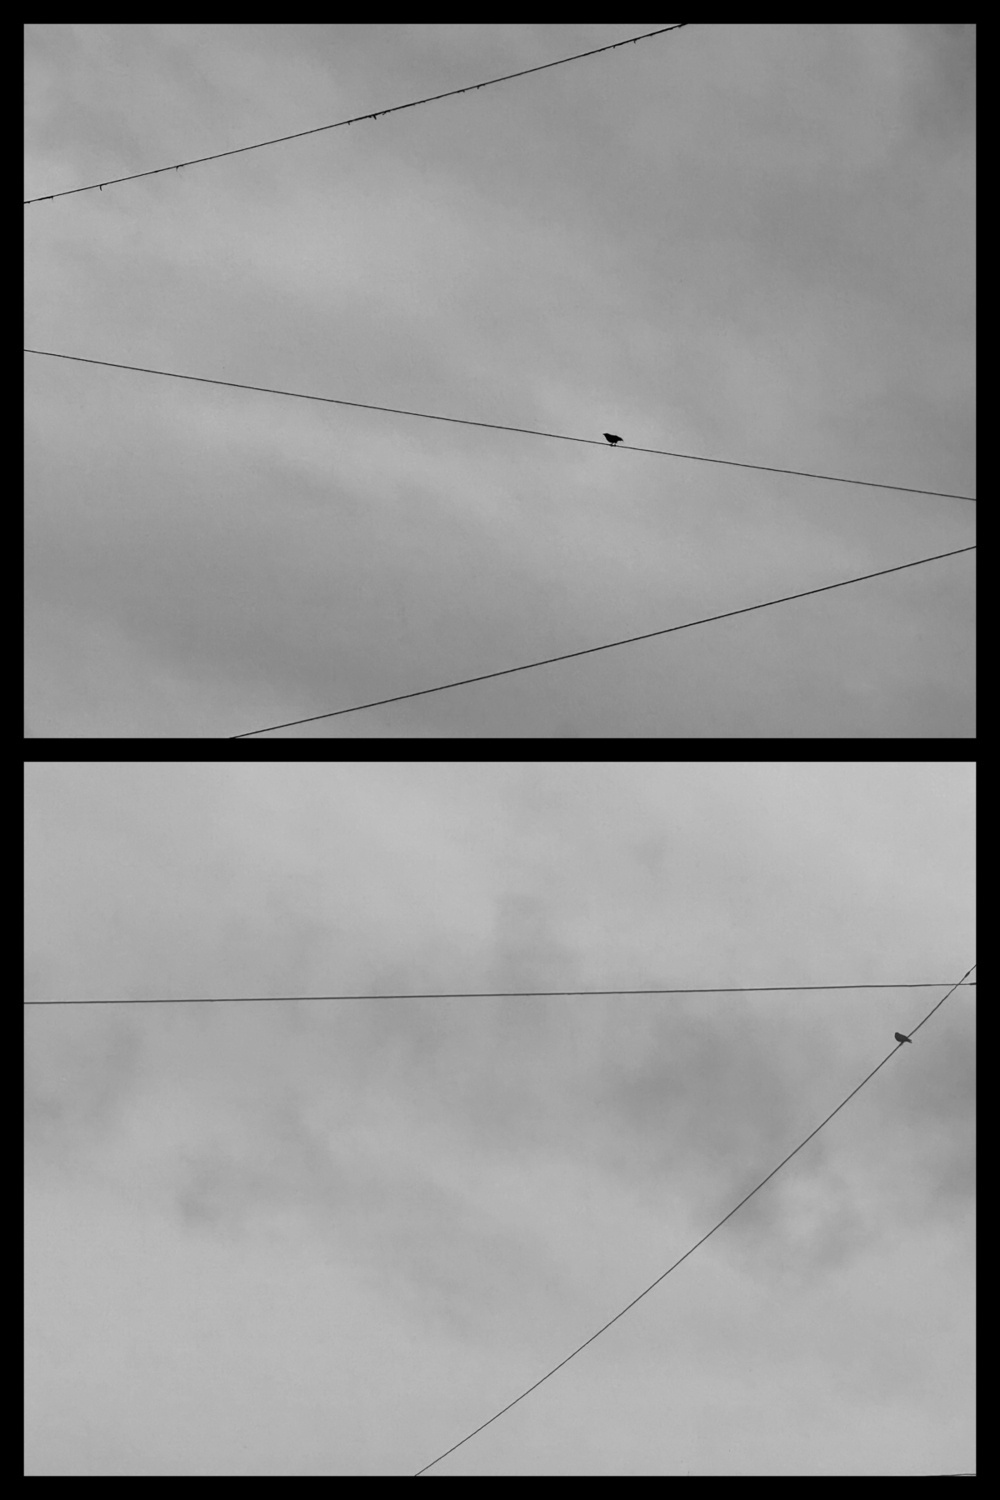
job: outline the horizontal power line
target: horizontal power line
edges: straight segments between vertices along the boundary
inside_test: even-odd
[[[485,81],[365,114],[245,146],[171,164],[167,166],[26,200],[26,205],[93,190],[149,176],[235,155],[338,128],[365,120],[373,120],[379,117],[480,89],[612,50],[686,26],[691,23],[678,23],[627,39]]]
[[[742,987],[704,987],[665,989],[659,988],[592,990],[537,990],[514,992],[414,992],[372,995],[368,993],[325,995],[188,997],[157,997],[143,1000],[130,998],[59,1000],[25,1000],[24,1005],[155,1004],[218,1003],[273,1003],[303,1001],[486,998],[717,994],[888,989],[938,988],[946,982],[913,982],[869,984],[789,985]],[[964,987],[975,987],[976,981],[963,982]]]
[[[629,451],[772,473],[817,479],[836,483],[890,490],[939,498],[951,498],[976,503],[976,498],[950,492],[939,492],[913,487],[718,458],[620,443],[615,449],[611,449],[605,438],[595,439],[509,425],[428,413],[287,390],[168,371],[48,351],[24,348],[24,352],[37,355],[212,385],[275,395],[454,424],[592,445],[611,451]]]
[[[901,1042],[862,1080],[830,1114],[731,1210],[684,1254],[605,1324],[560,1362],[490,1418],[418,1471],[415,1477],[425,1473],[431,1468],[494,1422],[558,1371],[622,1317],[651,1291],[720,1228],[794,1157],[875,1075],[902,1047]],[[973,965],[952,987],[913,1030],[912,1036],[968,977],[977,965]]]
[[[974,545],[916,560],[838,582],[672,626],[595,646],[565,653],[513,667],[490,672],[353,706],[280,723],[229,737],[242,738],[402,701],[496,678],[642,641],[828,591],[918,566],[928,562],[976,550]]]

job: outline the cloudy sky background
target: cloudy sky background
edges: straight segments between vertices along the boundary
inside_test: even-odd
[[[945,993],[943,988],[829,993],[229,1004],[27,1008],[28,1473],[34,1475],[411,1475],[523,1391],[649,1285],[803,1140]],[[972,769],[967,766],[37,765],[28,766],[27,998],[60,999],[957,981],[974,960]],[[431,1472],[445,1474],[923,1474],[973,1469],[973,988],[961,989],[780,1174],[650,1295],[540,1389]]]
[[[960,25],[695,26],[499,86],[285,144],[26,208],[28,347],[596,439],[607,429],[638,445],[973,495],[973,28]],[[28,733],[35,735],[224,737],[697,619],[971,544],[971,504],[610,450],[164,379],[27,355]],[[971,553],[829,594],[532,672],[282,732],[294,736],[972,735]],[[27,198],[244,145],[484,80],[652,29],[622,26],[32,25],[27,28]]]

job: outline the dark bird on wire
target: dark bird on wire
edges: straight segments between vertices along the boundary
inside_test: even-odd
[[[609,444],[614,445],[622,441],[620,436],[605,432],[604,435]]]
[[[894,1033],[895,1040],[899,1043],[908,1043],[912,1041],[911,1038],[900,1033]]]

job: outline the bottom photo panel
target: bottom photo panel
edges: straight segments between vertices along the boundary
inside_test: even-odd
[[[872,1476],[975,1473],[975,769],[969,762],[276,761],[32,761],[25,766],[26,1476]]]

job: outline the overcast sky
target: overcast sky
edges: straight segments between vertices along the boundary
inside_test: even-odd
[[[546,1373],[686,1252],[840,1103],[973,964],[973,770],[967,765],[86,766],[28,766],[27,996],[32,1000],[939,982],[938,988],[728,995],[327,1001],[224,1004],[27,1008],[28,1473],[32,1475],[412,1475]],[[658,1288],[537,1391],[438,1466],[431,1474],[925,1474],[973,1469],[973,988],[958,990],[810,1144]]]
[[[606,429],[639,446],[973,495],[973,27],[961,25],[695,25],[531,76],[375,120],[27,208],[27,344],[30,348],[600,440]],[[965,502],[763,473],[196,384],[27,355],[28,734],[225,737],[653,631],[970,545],[975,507]],[[971,736],[973,728],[971,552],[842,590],[530,672],[282,731],[284,736]],[[27,28],[27,198],[235,148],[482,81],[652,29],[650,26],[32,25]]]

